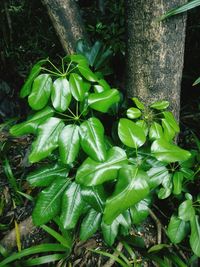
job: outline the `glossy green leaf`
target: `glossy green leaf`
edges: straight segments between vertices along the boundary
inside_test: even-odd
[[[86,57],[84,55],[78,54],[73,54],[69,56],[69,59],[73,62],[82,64],[87,65],[88,65],[88,61]]]
[[[182,167],[181,166],[180,171],[183,175],[185,178],[189,179],[193,179],[195,177],[194,172],[194,171],[188,168]]]
[[[10,134],[14,135],[15,136],[19,136],[32,133],[36,133],[36,131],[38,127],[39,124],[41,124],[47,119],[53,116],[54,112],[52,108],[48,107],[47,107],[42,110],[37,112],[30,118],[26,121],[13,126],[10,130]]]
[[[177,134],[178,132],[179,134],[180,130],[179,126],[172,113],[173,112],[165,111],[161,113],[164,115],[164,116],[166,120],[174,130]]]
[[[180,194],[182,191],[182,187],[183,177],[184,179],[182,172],[178,171],[174,173],[173,178],[173,193],[176,195]]]
[[[99,212],[103,213],[103,211],[106,199],[106,194],[102,185],[98,185],[100,186],[94,186],[90,187],[82,186],[81,189],[81,193],[84,201],[89,204],[92,208]]]
[[[55,118],[51,118],[47,119],[42,125],[39,125],[38,130],[38,135],[35,141],[33,142],[32,147],[32,151],[30,155],[29,156],[29,160],[32,164],[33,163],[40,161],[40,160],[45,158],[50,155],[52,151],[58,147],[58,138],[61,131],[64,126],[64,124],[61,119]]]
[[[120,119],[118,126],[118,133],[119,137],[123,144],[124,144],[129,147],[136,148],[141,146],[145,143],[146,139],[146,137],[143,129],[137,125],[132,121],[128,119],[123,119]]]
[[[30,266],[38,266],[44,264],[49,265],[50,263],[55,264],[55,262],[62,259],[66,257],[66,254],[65,253],[59,254],[50,254],[49,252],[49,254],[45,256],[41,256],[36,258],[30,258],[27,260],[23,261],[23,266],[29,267]]]
[[[150,127],[149,132],[149,137],[151,140],[155,140],[158,139],[163,138],[163,134],[164,136],[163,131],[161,125],[156,122],[153,122]]]
[[[163,180],[170,175],[166,167],[164,166],[160,166],[156,167],[153,167],[147,171],[147,173],[150,179],[149,180],[149,185],[151,189],[153,189],[160,185],[161,183],[162,185]]]
[[[102,222],[101,227],[104,240],[109,246],[112,246],[118,234],[119,226],[119,222],[116,220],[114,220],[112,224],[109,225],[107,224],[103,221]]]
[[[102,91],[106,91],[111,90],[110,86],[107,82],[106,80],[102,79],[98,80],[99,87],[100,85],[102,88],[102,90],[98,91],[100,90],[96,90],[96,92],[100,93]]]
[[[167,121],[166,119],[162,119],[162,125],[165,139],[168,141],[170,141],[175,137],[176,133],[173,128]]]
[[[195,215],[195,210],[193,206],[192,200],[190,200],[188,199],[181,203],[178,209],[178,215],[181,220],[186,221],[190,221]]]
[[[117,178],[118,171],[122,166],[128,162],[126,154],[124,150],[118,147],[112,147],[108,152],[107,158],[105,162],[101,163],[96,162],[90,158],[87,158],[79,168],[77,172],[76,179],[77,183],[79,183],[86,186],[93,186],[101,184],[105,182],[106,181],[113,180]]]
[[[175,216],[172,216],[170,219],[170,221],[167,230],[167,234],[170,239],[171,242],[175,244],[177,244],[181,242],[186,236],[188,232],[188,230],[187,223],[179,218]]]
[[[157,110],[161,110],[165,109],[169,106],[169,102],[167,101],[158,101],[149,106],[152,108]]]
[[[103,218],[104,220],[107,224],[111,224],[116,217],[121,213],[127,209],[134,205],[146,197],[149,192],[149,187],[147,182],[148,178],[145,172],[141,171],[136,167],[132,166],[126,166],[122,168],[121,168],[119,172],[119,175],[115,190],[111,197],[107,199]]]
[[[65,229],[71,229],[75,227],[78,220],[83,211],[85,204],[82,199],[80,185],[79,185],[74,182],[70,184],[70,185],[65,191],[63,195],[62,200],[61,214],[60,219]]]
[[[199,216],[195,215],[197,216],[192,217],[190,223],[191,227],[190,244],[191,247],[195,255],[198,255],[196,256],[200,257],[200,229]]]
[[[119,102],[120,100],[120,96],[119,91],[115,89],[111,89],[111,90],[104,91],[100,93],[91,93],[88,98],[88,103],[91,108],[98,111],[105,113],[108,111],[111,106]]]
[[[57,164],[53,164],[55,165],[47,165],[36,170],[28,174],[28,175],[26,179],[32,187],[33,186],[49,186],[54,180],[62,178],[66,178],[68,175],[69,169],[65,167],[61,166]]]
[[[141,115],[142,114],[140,110],[137,108],[131,107],[133,108],[130,108],[128,109],[126,114],[128,118],[132,119],[139,118]]]
[[[130,212],[129,210],[125,210],[122,214],[119,215],[116,219],[119,223],[121,227],[120,228],[120,234],[124,236],[125,236],[129,235],[132,225],[131,217]]]
[[[55,109],[60,112],[62,112],[66,111],[71,101],[71,93],[69,87],[69,83],[67,79],[62,77],[57,79],[53,82],[53,84],[51,92],[51,98],[52,104]]]
[[[159,139],[154,141],[151,147],[151,152],[154,157],[156,157],[157,160],[162,161],[168,163],[179,161],[183,161],[187,160],[190,156],[191,155],[190,152],[183,149],[173,144],[169,143],[163,139]]]
[[[69,164],[74,162],[79,152],[80,146],[79,127],[80,126],[74,125],[68,125],[63,128],[59,137],[58,141],[60,156],[61,161],[65,164]]]
[[[107,155],[104,138],[104,128],[100,120],[94,117],[91,117],[91,118],[83,122],[80,127],[81,145],[81,146],[85,153],[89,156],[94,160],[99,161],[105,161]]]
[[[70,83],[70,89],[73,96],[77,101],[83,101],[86,91],[85,90],[84,82],[81,76],[76,73],[72,73],[71,75],[70,73],[69,85]]]
[[[149,209],[148,204],[149,206],[149,200],[145,199],[143,200],[142,200],[135,204],[134,206],[130,207],[130,212],[133,224],[139,224],[141,223],[148,217],[149,213]]]
[[[83,77],[87,80],[91,82],[95,82],[99,80],[98,79],[97,76],[93,73],[87,65],[84,65],[79,63],[78,66],[78,68]]]
[[[36,63],[32,68],[30,73],[28,77],[20,91],[20,96],[21,98],[25,98],[27,96],[31,93],[31,87],[34,80],[39,74],[41,70],[41,66],[47,62],[46,58],[45,60],[41,60]]]
[[[52,219],[60,212],[61,197],[62,197],[63,192],[69,183],[69,179],[58,179],[54,182],[48,187],[40,192],[34,209],[32,215],[34,224],[37,225],[41,225],[46,223]]]
[[[50,75],[48,74],[41,74],[34,80],[31,93],[28,98],[28,100],[30,107],[34,110],[39,110],[45,107],[48,102],[51,92],[52,84],[52,80]]]
[[[144,105],[138,98],[134,97],[133,99],[132,97],[133,102],[135,103],[136,107],[142,110],[144,110],[145,106]]]
[[[158,192],[158,198],[161,199],[165,199],[171,195],[172,191],[172,185],[171,183],[168,187],[164,187],[160,188],[160,190]]]
[[[98,229],[99,229],[101,222],[101,218],[102,214],[97,212],[96,210],[92,209],[90,209],[88,213],[84,218],[81,224],[80,235],[80,240],[84,241],[88,239],[94,234],[95,234]]]
[[[136,125],[140,127],[144,130],[145,135],[146,137],[149,131],[149,129],[147,123],[143,120],[138,120],[134,123],[136,123]]]

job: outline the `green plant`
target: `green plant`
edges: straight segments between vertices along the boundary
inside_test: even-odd
[[[120,94],[118,90],[112,89],[99,72],[95,73],[90,69],[86,58],[82,55],[72,55],[62,60],[61,70],[55,66],[48,60],[39,61],[33,68],[27,80],[20,93],[21,97],[28,97],[28,103],[34,112],[26,121],[13,126],[10,130],[11,135],[19,136],[30,133],[36,135],[29,157],[31,163],[43,161],[38,169],[28,174],[27,179],[31,186],[44,188],[38,195],[33,213],[33,220],[36,225],[42,225],[47,223],[51,220],[55,220],[64,233],[80,229],[79,236],[81,240],[86,240],[97,231],[101,231],[104,239],[108,245],[112,245],[117,237],[128,235],[133,224],[140,224],[148,215],[148,208],[156,195],[160,199],[165,199],[170,196],[182,198],[187,189],[186,183],[190,180],[194,180],[196,174],[191,168],[193,155],[175,144],[173,140],[179,131],[179,127],[172,113],[166,110],[170,104],[166,101],[159,101],[146,106],[136,98],[132,98],[132,106],[125,111],[122,117],[111,125],[103,124],[100,119],[103,113],[115,112],[120,100]],[[200,247],[199,224],[198,218],[195,216],[195,222],[191,220],[192,235],[195,239],[191,237],[191,246],[194,253],[199,256]],[[46,68],[43,64],[50,64],[51,68]],[[115,113],[115,117],[119,116]]]

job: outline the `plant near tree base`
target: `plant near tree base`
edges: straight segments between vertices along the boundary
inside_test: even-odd
[[[32,115],[24,122],[13,126],[10,130],[11,135],[18,136],[31,133],[35,135],[29,158],[30,163],[36,163],[45,159],[41,167],[28,174],[27,181],[34,187],[41,187],[42,191],[38,194],[32,216],[35,225],[43,225],[52,220],[56,221],[63,233],[79,229],[79,236],[81,240],[87,240],[97,231],[101,232],[105,241],[109,245],[113,244],[117,236],[124,236],[128,235],[133,224],[140,224],[148,215],[148,207],[156,194],[161,200],[171,196],[181,196],[186,189],[185,184],[188,180],[194,179],[195,174],[191,169],[191,153],[177,146],[172,140],[179,131],[179,127],[171,112],[167,111],[169,105],[168,101],[158,101],[147,107],[136,98],[132,98],[132,105],[117,122],[117,128],[113,126],[113,133],[108,136],[104,133],[110,133],[111,125],[104,125],[101,119],[102,113],[114,112],[120,100],[120,92],[116,89],[112,89],[99,72],[95,73],[91,70],[85,57],[79,54],[65,57],[62,61],[62,69],[57,68],[48,60],[39,61],[33,68],[20,94],[23,97],[28,97],[28,102],[33,111]],[[196,216],[191,222],[192,235],[191,240],[191,247],[195,254],[199,256],[200,247],[199,226],[198,218]],[[52,68],[43,67],[48,63]]]

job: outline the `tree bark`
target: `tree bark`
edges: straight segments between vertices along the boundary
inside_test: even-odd
[[[158,21],[158,18],[171,8],[178,6],[186,2],[186,0],[172,0],[168,1],[158,0],[125,0],[126,6],[127,49],[126,52],[126,88],[129,97],[137,96],[147,104],[151,103],[156,100],[167,100],[170,102],[171,108],[176,118],[179,119],[181,79],[182,75],[184,54],[186,20],[186,15],[178,15],[163,21]]]
[[[61,43],[64,50],[67,54],[71,54],[75,52],[76,44],[76,42],[80,39],[87,39],[86,31],[85,31],[81,17],[77,6],[74,0],[42,0],[43,3],[46,7],[49,15],[52,21],[54,27],[56,31]]]

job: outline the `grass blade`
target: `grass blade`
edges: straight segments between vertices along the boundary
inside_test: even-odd
[[[43,256],[36,258],[27,260],[23,262],[25,265],[25,266],[29,267],[27,266],[32,266],[44,264],[57,261],[63,258],[64,256],[65,258],[65,254],[50,254],[52,255]]]

